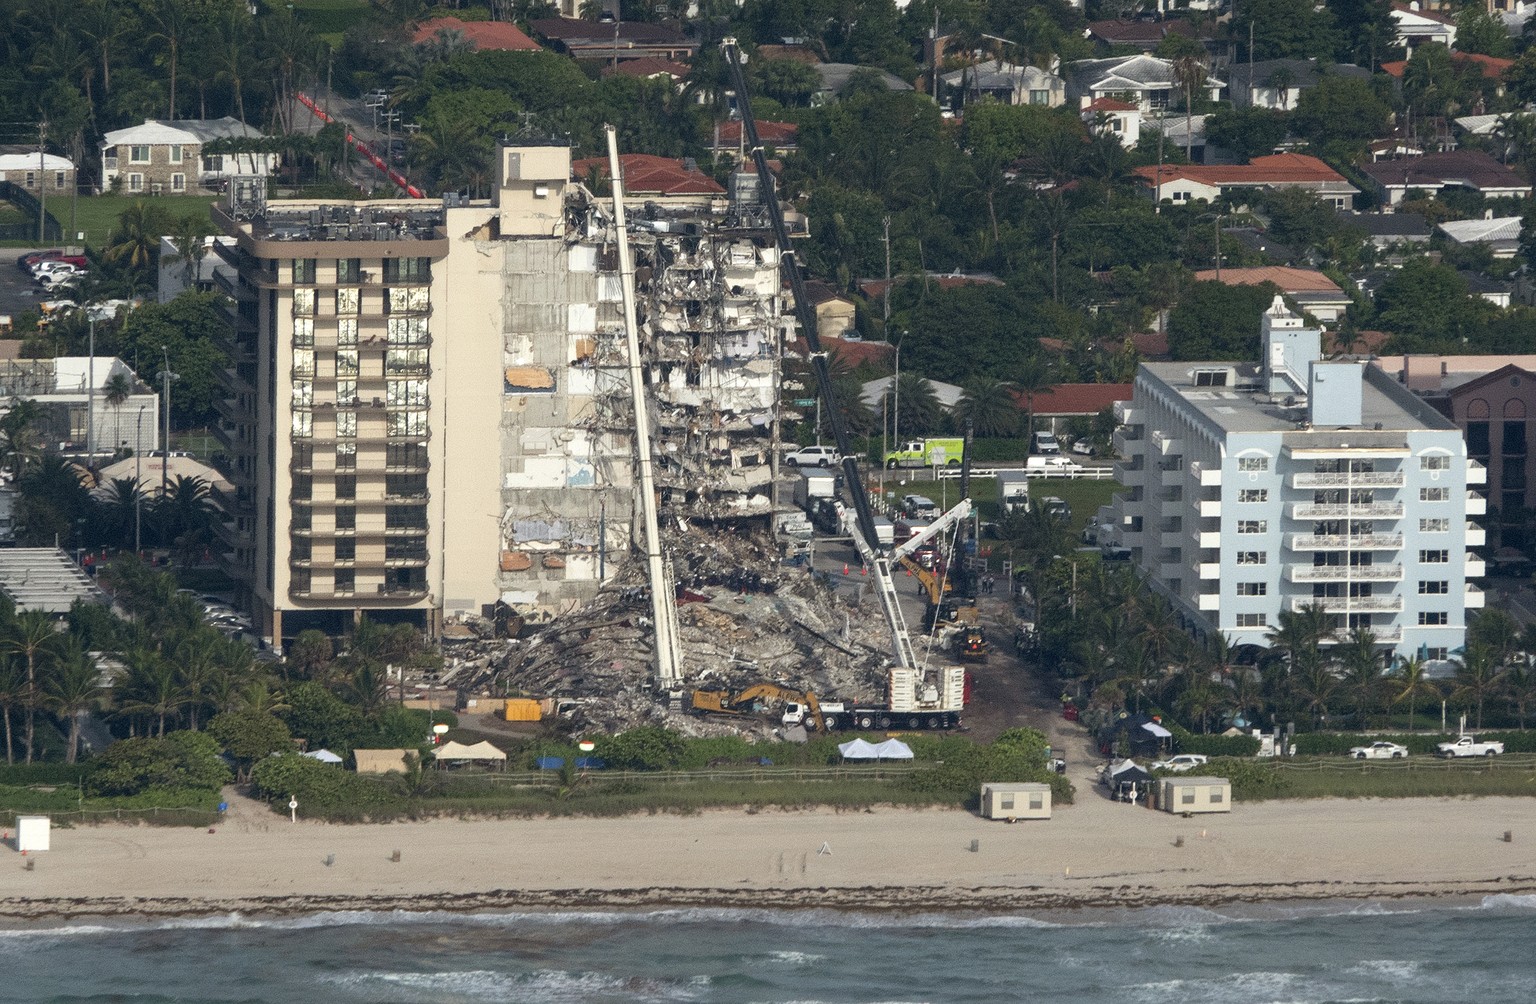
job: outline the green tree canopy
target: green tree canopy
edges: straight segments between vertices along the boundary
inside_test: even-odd
[[[1358,146],[1384,133],[1392,110],[1378,94],[1369,80],[1325,74],[1316,86],[1303,91],[1298,101],[1293,123],[1298,133],[1317,145],[1341,144],[1347,147]]]
[[[1258,356],[1258,336],[1262,313],[1270,306],[1279,290],[1271,283],[1249,286],[1230,286],[1216,282],[1194,282],[1185,287],[1169,318],[1168,333],[1170,352],[1177,360],[1256,360]]]
[[[1207,120],[1206,135],[1208,141],[1231,152],[1246,163],[1254,157],[1271,154],[1285,138],[1288,130],[1287,114],[1279,111],[1257,107],[1239,109],[1223,106],[1215,110]]]

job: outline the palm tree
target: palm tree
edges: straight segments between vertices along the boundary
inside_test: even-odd
[[[148,41],[164,43],[168,59],[169,83],[169,108],[167,117],[174,120],[177,115],[176,107],[178,68],[181,45],[192,28],[190,11],[185,0],[157,0],[144,11],[158,30],[148,35]]]
[[[1055,384],[1055,373],[1050,361],[1042,355],[1033,355],[1025,358],[1011,374],[1011,382],[1013,389],[1023,396],[1026,412],[1026,420],[1023,432],[1026,438],[1033,437],[1035,397]]]
[[[1425,674],[1424,661],[1415,656],[1410,659],[1398,656],[1398,665],[1392,675],[1399,693],[1391,703],[1397,703],[1405,698],[1409,704],[1409,731],[1413,732],[1413,713],[1420,694],[1439,694],[1439,686]]]
[[[1206,68],[1203,61],[1195,55],[1184,55],[1173,60],[1172,71],[1175,83],[1183,91],[1186,117],[1186,160],[1192,159],[1192,113],[1195,91],[1203,85],[1206,77]]]
[[[1312,713],[1315,725],[1320,725],[1325,721],[1331,702],[1340,685],[1332,664],[1322,660],[1315,660],[1298,675],[1293,673],[1291,680],[1291,691],[1299,700],[1301,709]]]
[[[214,41],[218,68],[217,78],[230,82],[233,93],[238,118],[243,126],[247,123],[244,101],[243,83],[254,69],[252,63],[253,21],[243,7],[231,7],[219,20]]]
[[[18,614],[11,623],[6,637],[0,640],[0,650],[20,657],[24,660],[26,669],[26,688],[23,700],[25,711],[24,738],[25,762],[30,764],[33,760],[35,736],[35,712],[41,697],[38,681],[38,669],[49,661],[57,635],[56,624],[48,613],[38,610],[27,610]]]
[[[1356,627],[1337,653],[1345,674],[1344,686],[1352,696],[1357,724],[1364,728],[1366,715],[1376,703],[1382,687],[1382,659],[1375,636],[1368,628]]]
[[[942,420],[943,410],[932,385],[927,379],[914,372],[906,371],[896,378],[894,390],[895,401],[899,404],[900,414],[896,416],[899,423],[898,428],[908,431],[909,435],[930,433],[937,430]]]
[[[88,0],[85,8],[87,17],[81,31],[99,55],[103,95],[109,95],[111,87],[111,66],[112,54],[121,40],[128,36],[133,26],[120,5],[110,0]]]
[[[109,240],[103,256],[112,263],[125,261],[131,269],[147,269],[155,263],[160,238],[170,227],[166,210],[140,199],[133,203],[119,215],[117,225]]]
[[[347,693],[353,703],[370,716],[376,714],[389,700],[388,692],[389,680],[385,667],[372,661],[366,661],[356,665],[346,686]]]
[[[156,717],[158,724],[157,736],[164,738],[167,717],[176,715],[189,701],[183,682],[175,666],[152,650],[137,648],[123,653],[123,660],[128,668],[128,675],[122,687],[124,699],[118,710],[125,715],[142,715]]]
[[[40,423],[43,415],[42,407],[33,399],[12,400],[9,410],[0,419],[0,455],[10,470],[12,483],[19,483],[29,465],[42,454],[37,438],[37,427]]]
[[[983,375],[974,377],[967,382],[955,410],[956,418],[963,422],[969,420],[977,436],[1007,436],[1016,433],[1019,425],[1019,416],[1011,385],[990,376]]]
[[[0,715],[4,721],[6,760],[8,765],[14,764],[14,747],[11,712],[13,707],[20,705],[24,706],[27,689],[25,673],[13,657],[0,657]]]
[[[77,759],[81,727],[81,716],[94,708],[102,691],[100,684],[100,671],[93,658],[76,643],[68,645],[60,655],[45,683],[46,703],[59,715],[69,721],[66,762],[75,763]]]
[[[114,419],[114,433],[113,448],[114,452],[121,446],[120,430],[120,408],[131,396],[133,388],[132,381],[125,372],[115,372],[102,384],[105,403],[113,409]]]
[[[1520,731],[1525,731],[1528,707],[1536,698],[1536,666],[1527,658],[1513,665],[1506,671],[1503,681],[1503,691],[1517,711]]]
[[[1486,696],[1497,691],[1505,673],[1505,669],[1496,662],[1496,654],[1487,646],[1475,643],[1467,646],[1462,656],[1452,658],[1458,667],[1455,676],[1456,688],[1451,696],[1475,701],[1476,713],[1476,728],[1481,730],[1483,722],[1483,710]]]
[[[212,232],[209,221],[189,213],[178,220],[169,235],[177,250],[172,256],[162,256],[162,263],[181,263],[184,286],[190,290],[195,287],[201,260],[206,256],[208,250],[205,240]]]

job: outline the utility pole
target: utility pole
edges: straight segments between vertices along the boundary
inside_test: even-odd
[[[135,554],[141,553],[141,526],[142,470],[143,445],[142,434],[142,421],[147,405],[141,404],[138,410],[136,421],[135,452],[136,468],[134,504],[135,524]]]
[[[38,223],[38,240],[40,244],[46,243],[45,231],[46,211],[46,159],[45,146],[48,128],[48,121],[44,118],[39,124],[38,154],[39,158],[38,187],[39,216]]]
[[[87,441],[87,467],[93,469],[95,464],[95,454],[94,407],[96,384],[94,372],[95,358],[94,353],[96,318],[92,311],[89,315],[88,372],[87,383],[88,407],[86,437]]]
[[[168,464],[170,457],[171,427],[171,382],[180,377],[169,369],[168,347],[163,345],[162,349],[164,362],[164,367],[160,373],[164,388],[163,392],[165,415],[165,438],[162,451],[162,500],[166,497],[168,490]]]
[[[1220,245],[1221,235],[1221,220],[1222,214],[1218,213],[1215,216],[1215,276],[1216,282],[1221,283],[1221,249]]]
[[[892,275],[891,270],[890,232],[891,217],[887,215],[883,219],[883,238],[885,254],[885,285],[883,295],[883,331],[888,339],[888,334],[885,330],[890,318],[890,300]]]
[[[934,10],[934,21],[931,39],[931,55],[932,59],[931,76],[931,85],[933,101],[938,102],[940,61],[939,44],[939,8],[936,3]]]

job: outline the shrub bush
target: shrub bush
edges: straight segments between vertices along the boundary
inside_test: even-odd
[[[1256,755],[1260,748],[1259,740],[1250,735],[1231,736],[1195,734],[1180,726],[1165,719],[1164,724],[1173,733],[1175,752],[1201,754],[1213,757],[1247,757]]]

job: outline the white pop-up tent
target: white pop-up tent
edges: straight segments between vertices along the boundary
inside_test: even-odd
[[[438,761],[452,760],[463,761],[504,761],[508,758],[505,753],[486,741],[468,745],[450,741],[435,750],[434,755]]]
[[[861,738],[839,745],[839,752],[845,760],[871,760],[879,758],[878,747]]]
[[[879,759],[900,760],[910,760],[914,758],[913,752],[909,746],[899,740],[892,738],[877,745],[875,749]]]
[[[326,749],[321,749],[313,751],[305,752],[303,756],[328,764],[339,764],[344,761],[342,757]]]

